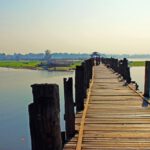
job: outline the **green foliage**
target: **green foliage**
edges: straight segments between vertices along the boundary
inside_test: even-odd
[[[77,61],[75,62],[69,66],[69,69],[75,69],[77,65],[78,66],[82,64],[81,63],[84,61]]]
[[[146,66],[145,65],[145,61],[131,61],[130,63],[129,61],[129,66],[134,67]]]
[[[81,65],[82,61],[77,61],[73,63],[69,66],[67,68],[66,66],[62,67],[56,67],[58,66],[54,67],[48,68],[48,70],[55,71],[64,71],[75,70],[76,66]]]
[[[0,67],[16,68],[21,68],[34,69],[38,67],[38,65],[42,62],[38,61],[0,61]]]
[[[22,61],[0,61],[0,67],[16,68],[17,69],[21,68],[32,69],[41,69],[43,68],[44,70],[44,67],[41,66],[41,63],[46,65],[46,62],[36,61],[26,61],[20,60]],[[55,71],[66,71],[73,70],[75,69],[77,65],[81,65],[82,61],[73,61],[75,62],[70,65],[71,66],[65,67],[67,66],[61,67],[57,67],[57,66],[55,67],[47,68],[48,70]]]

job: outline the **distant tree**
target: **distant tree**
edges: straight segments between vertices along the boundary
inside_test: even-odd
[[[45,57],[44,57],[48,64],[52,63],[51,62],[51,51],[50,50],[46,50],[45,53]]]
[[[6,58],[6,54],[4,53],[0,53],[0,60],[5,60]]]
[[[14,53],[15,54],[11,57],[14,57],[15,60],[18,61],[20,60],[20,54]]]

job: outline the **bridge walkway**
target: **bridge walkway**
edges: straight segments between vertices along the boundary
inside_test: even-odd
[[[128,150],[126,149],[133,150],[150,150],[150,107],[143,107],[143,99],[139,95],[139,94],[132,90],[127,86],[125,84],[118,76],[118,75],[111,70],[102,65],[94,67],[94,73],[90,89],[89,90],[89,94],[86,102],[84,111],[77,114],[76,117],[76,129],[79,130],[79,134],[78,134],[73,138],[65,145],[64,150],[81,150],[79,149],[86,150]]]

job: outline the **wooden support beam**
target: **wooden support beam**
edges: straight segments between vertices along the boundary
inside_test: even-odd
[[[66,129],[66,134],[67,140],[71,139],[75,134],[75,117],[74,108],[73,93],[73,80],[74,79],[70,78],[67,80],[65,77],[64,79],[64,89],[65,105],[65,116],[64,114]]]
[[[145,64],[145,82],[144,95],[146,97],[150,97],[150,61],[146,61]]]
[[[32,150],[61,150],[62,148],[62,144],[60,128],[60,114],[59,95],[59,90],[58,85],[54,84],[35,84],[30,87],[32,87],[33,97],[33,103],[29,105],[29,115],[30,127],[32,146]]]
[[[77,113],[78,111],[82,111],[84,108],[84,93],[83,95],[84,91],[84,70],[83,66],[77,66],[75,72],[75,97],[76,109]]]

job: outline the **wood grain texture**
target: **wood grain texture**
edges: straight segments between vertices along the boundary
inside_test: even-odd
[[[124,82],[119,80],[118,75],[107,68],[102,64],[94,68],[94,73],[93,84],[91,90],[90,98],[86,115],[84,125],[83,136],[81,148],[83,150],[142,150],[150,150],[150,107],[143,107],[143,99],[135,92],[128,87],[124,85]],[[75,150],[77,144],[78,138],[77,134],[72,140],[65,145],[64,150]],[[78,125],[78,130],[80,129],[80,124],[82,113],[80,113],[76,119],[76,124]]]

